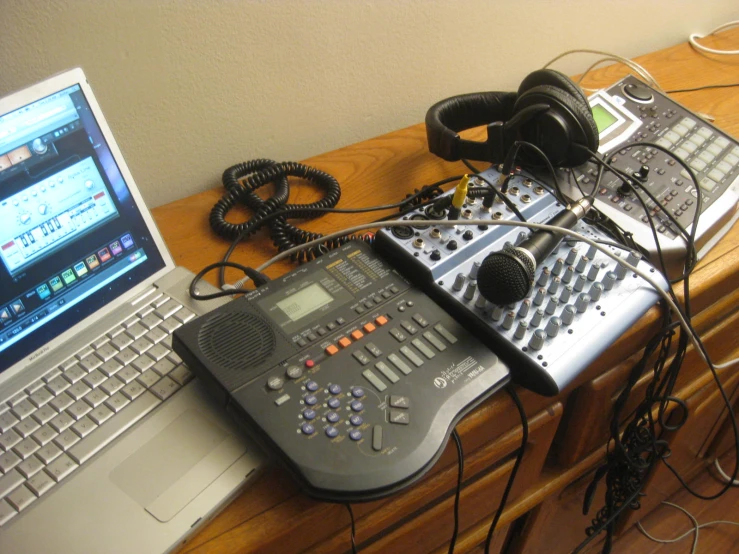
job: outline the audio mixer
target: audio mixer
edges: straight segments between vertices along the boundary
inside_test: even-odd
[[[356,240],[330,252],[185,325],[174,333],[173,348],[229,412],[288,468],[309,495],[322,500],[349,502],[370,500],[389,495],[418,480],[438,459],[454,426],[462,416],[509,381],[509,370],[491,351],[420,290],[410,284],[365,243]]]
[[[599,153],[614,155],[611,165],[629,175],[648,189],[665,210],[683,227],[690,231],[697,206],[698,189],[688,173],[673,157],[683,160],[695,173],[702,198],[702,209],[696,233],[696,247],[699,259],[728,231],[739,216],[739,143],[733,138],[666,96],[646,85],[632,76],[628,76],[615,84],[590,96],[589,101],[599,133]],[[595,193],[595,207],[626,230],[632,232],[636,241],[649,252],[653,263],[658,264],[654,239],[647,216],[632,187],[626,187],[613,173],[605,172],[598,187],[594,189],[599,168],[590,162],[574,170],[573,180],[563,179],[567,196],[576,199],[583,195],[573,183],[576,178],[585,194]],[[682,273],[687,246],[675,226],[651,199],[644,198],[653,215],[668,274],[676,276]],[[649,145],[643,142],[655,143],[667,149],[673,156]]]
[[[648,283],[594,248],[564,239],[536,268],[533,286],[525,298],[507,305],[495,305],[481,295],[478,289],[478,274],[486,255],[508,249],[524,242],[530,235],[520,227],[494,225],[498,221],[516,217],[498,198],[489,209],[477,198],[468,196],[460,218],[490,220],[491,225],[446,227],[433,225],[435,220],[446,219],[446,212],[432,205],[407,215],[409,226],[379,230],[375,240],[375,249],[491,348],[508,364],[514,381],[540,394],[555,396],[657,301],[658,295]],[[506,195],[529,222],[546,223],[565,208],[533,178],[519,173],[511,179]],[[614,253],[633,266],[649,272],[666,288],[668,284],[657,271],[637,253],[608,245]],[[572,229],[595,241],[611,241],[601,232],[580,220]],[[497,182],[500,173],[493,168],[481,174],[490,182]],[[483,182],[473,176],[470,184],[482,186]]]

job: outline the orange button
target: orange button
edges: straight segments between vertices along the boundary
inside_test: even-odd
[[[375,322],[376,322],[378,326],[382,326],[386,324],[388,321],[388,319],[384,316],[380,316],[376,318]]]
[[[351,345],[351,340],[346,337],[342,337],[338,342],[339,344],[342,348],[346,348]]]
[[[364,325],[363,328],[366,333],[370,333],[377,329],[376,328],[372,323],[368,323]]]
[[[329,346],[325,348],[326,355],[327,354],[331,356],[339,352],[338,348],[334,345],[329,345]]]
[[[361,339],[364,335],[361,331],[357,330],[356,330],[351,333],[351,336],[355,341]]]

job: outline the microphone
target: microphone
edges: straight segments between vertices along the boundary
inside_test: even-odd
[[[554,249],[562,239],[561,234],[543,230],[539,230],[530,235],[530,237],[514,247],[509,246],[500,251],[492,253],[485,257],[478,271],[477,280],[478,289],[484,298],[495,304],[504,305],[519,301],[527,296],[531,288],[536,268]],[[584,197],[560,212],[546,223],[550,225],[570,229],[585,215],[592,205],[592,199]]]

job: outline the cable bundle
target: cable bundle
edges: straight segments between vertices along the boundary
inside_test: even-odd
[[[279,252],[310,241],[321,238],[321,234],[305,231],[287,222],[288,219],[309,219],[325,213],[325,209],[335,207],[341,197],[341,189],[337,180],[327,173],[305,165],[293,162],[277,162],[266,159],[258,159],[231,166],[223,172],[222,182],[227,192],[212,208],[209,218],[210,225],[217,234],[232,241],[241,241],[265,226],[269,227],[271,240]],[[288,204],[290,189],[287,177],[298,177],[316,185],[323,190],[325,195],[321,200],[307,204]],[[306,262],[357,237],[341,237],[304,251],[293,257],[293,261]],[[226,221],[225,216],[237,203],[242,203],[254,212],[253,216],[245,222],[235,224]],[[274,185],[275,191],[266,201],[256,194],[256,190],[270,183]]]

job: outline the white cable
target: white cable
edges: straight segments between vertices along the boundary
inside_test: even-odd
[[[739,481],[733,479],[728,475],[724,471],[719,462],[718,458],[714,458],[714,466],[724,480],[724,482],[729,483],[733,486],[739,486]]]
[[[572,230],[550,225],[508,220],[476,220],[440,220],[432,222],[435,226],[474,225],[499,225],[528,228],[553,232],[570,236],[595,248],[644,279],[668,304],[678,319],[682,328],[686,331],[697,352],[706,363],[710,365],[696,337],[678,307],[666,292],[649,275],[626,262],[606,248]],[[382,222],[375,222],[354,226],[319,238],[283,251],[255,269],[261,272],[269,266],[298,252],[334,238],[364,230],[384,227],[409,226],[408,220],[394,220]],[[234,284],[234,288],[241,288],[249,280],[246,276]]]
[[[739,50],[720,50],[707,47],[698,43],[696,39],[702,39],[709,35],[713,35],[722,30],[736,26],[739,26],[739,20],[734,20],[719,26],[708,33],[708,35],[702,35],[695,33],[690,34],[688,40],[692,47],[699,51],[709,53],[721,55],[739,55]]]
[[[560,59],[568,55],[575,53],[581,53],[601,55],[607,58],[604,60],[600,60],[587,69],[581,76],[579,82],[581,82],[585,75],[601,62],[613,60],[621,63],[626,66],[639,75],[642,79],[650,84],[659,91],[664,92],[653,76],[642,66],[634,61],[616,54],[603,51],[586,49],[576,49],[563,52],[543,66],[545,69]]]
[[[739,358],[735,358],[735,359],[719,364],[714,364],[714,368],[719,369],[723,369],[739,363]]]
[[[691,533],[695,533],[692,547],[691,554],[695,554],[697,547],[700,526],[698,523],[696,518],[689,512],[685,509],[675,504],[665,501],[662,502],[662,503],[680,510],[690,518],[693,524],[693,529],[690,530],[676,538],[672,539],[658,539],[649,534],[641,525],[641,521],[637,522],[637,525],[639,529],[646,537],[655,542],[662,543],[672,543],[680,541]]]
[[[709,522],[698,525],[696,519],[685,509],[675,504],[663,500],[662,504],[665,504],[680,510],[690,517],[694,524],[693,528],[673,539],[658,539],[649,534],[643,527],[640,522],[636,522],[640,531],[652,541],[665,544],[675,543],[683,539],[692,533],[696,533],[696,538],[693,545],[693,549],[690,554],[694,553],[697,545],[697,535],[699,530],[710,526],[714,526],[718,524],[725,524],[739,526],[739,523],[733,521],[719,520]]]

